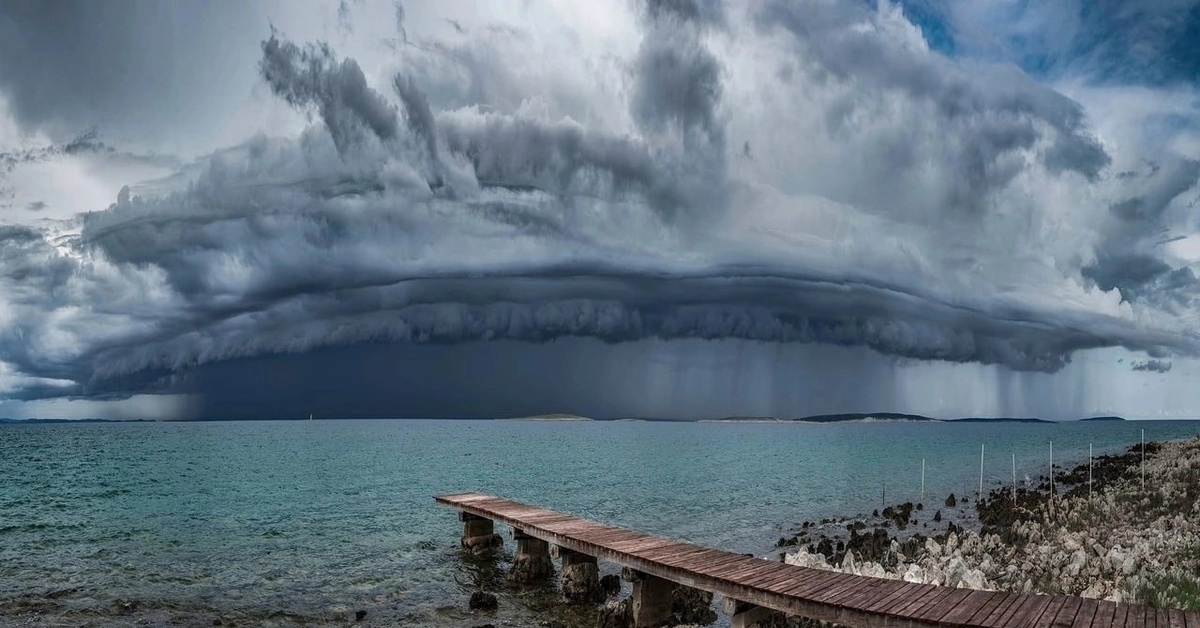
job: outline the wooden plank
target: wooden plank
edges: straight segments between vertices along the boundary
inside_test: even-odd
[[[775,564],[768,561],[741,556],[735,556],[729,559],[720,559],[714,560],[698,567],[696,572],[712,577],[718,577],[736,581],[737,574],[747,574],[765,568],[771,567]]]
[[[718,559],[698,567],[697,572],[713,578],[720,578],[734,581],[741,574],[748,574],[757,569],[764,569],[773,564],[766,561],[760,561],[744,557],[739,559],[723,560]]]
[[[1143,620],[1147,628],[1158,628],[1157,619],[1157,614],[1156,609],[1147,606],[1145,609]]]
[[[1005,625],[1001,620],[1006,614],[1010,614],[1013,608],[1020,605],[1024,598],[1023,596],[1017,594],[1007,593],[1001,603],[994,608],[984,617],[978,620],[978,625],[987,628],[1000,628]]]
[[[956,590],[949,587],[937,587],[937,588],[921,596],[911,599],[904,603],[898,604],[894,607],[888,610],[888,614],[894,615],[901,618],[911,618],[918,612],[923,609],[938,604],[944,599],[953,594]]]
[[[663,559],[674,556],[677,557],[699,552],[704,549],[685,543],[677,543],[666,545],[659,545],[652,541],[647,541],[640,547],[626,549],[624,553],[643,559],[656,562],[662,562]]]
[[[989,616],[991,612],[1005,602],[1009,600],[1010,595],[1002,592],[992,592],[991,597],[981,606],[979,610],[964,622],[970,625],[977,625],[984,619]]]
[[[924,606],[910,614],[909,617],[913,619],[918,619],[930,622],[935,622],[965,599],[972,592],[967,589],[952,589],[950,594],[942,598],[935,603]]]
[[[1138,605],[1131,605],[1127,616],[1126,623],[1129,628],[1146,628],[1145,618],[1146,614],[1146,610],[1144,606]]]
[[[1015,618],[1025,617],[1029,614],[1031,609],[1047,601],[1038,596],[1022,595],[1019,602],[1011,606],[1009,610],[999,618],[997,625],[1002,627],[1011,626],[1016,626]]]
[[[1178,609],[1168,609],[1168,616],[1171,628],[1186,628],[1186,620],[1183,611]]]
[[[658,547],[663,547],[673,545],[677,545],[678,541],[662,538],[652,538],[648,539],[644,537],[631,535],[623,538],[612,538],[597,544],[617,552],[625,554],[632,554],[639,551],[646,551]]]
[[[1081,607],[1082,599],[1077,597],[1069,597],[1065,601],[1062,607],[1052,616],[1044,615],[1037,625],[1049,628],[1070,628],[1075,625],[1075,620]]]
[[[1090,628],[1098,608],[1097,600],[1088,598],[1083,598],[1075,620],[1075,625],[1084,628]]]
[[[1134,609],[1139,608],[1135,605],[1129,604],[1120,604],[1114,618],[1113,625],[1121,627],[1129,626]]]
[[[1112,626],[1117,604],[1105,601],[1099,601],[1097,612],[1093,619],[1092,626],[1096,628],[1108,628]]]
[[[935,588],[917,585],[916,586],[901,582],[901,586],[890,594],[868,603],[863,606],[864,610],[872,613],[881,614],[886,614],[887,609],[898,604],[906,603],[917,597],[924,595],[929,592],[936,592]]]
[[[730,561],[738,559],[738,555],[699,546],[693,546],[697,551],[689,551],[671,555],[663,558],[661,562],[665,565],[692,572],[696,572],[705,565],[715,561]]]
[[[819,596],[817,600],[829,605],[840,605],[840,601],[848,594],[852,594],[858,592],[865,585],[864,578],[852,575],[849,578],[820,592]]]
[[[1049,596],[1032,595],[1027,597],[1026,601],[1016,608],[1014,612],[1005,619],[1004,626],[1021,627],[1026,627],[1038,619],[1053,599]]]
[[[801,587],[810,587],[804,591],[816,590],[831,583],[830,577],[832,573],[821,570],[800,571],[792,569],[783,569],[777,568],[772,572],[740,583],[767,592],[782,594],[788,590]]]
[[[1066,603],[1069,599],[1062,596],[1051,596],[1051,601],[1039,615],[1026,625],[1039,627],[1048,626],[1047,620],[1052,621],[1054,617]]]
[[[878,585],[874,587],[866,594],[855,600],[846,602],[847,605],[853,605],[854,608],[865,610],[878,601],[887,598],[892,595],[903,592],[908,589],[903,581],[887,580],[880,580]]]
[[[965,589],[968,593],[962,600],[950,607],[939,619],[939,623],[963,624],[981,610],[982,606],[994,596],[993,592]]]
[[[847,608],[860,609],[872,600],[882,597],[896,589],[896,581],[876,578],[871,578],[869,582],[862,585],[830,600],[830,603]]]
[[[803,597],[813,601],[824,602],[834,590],[838,590],[844,585],[855,581],[855,576],[836,572],[829,572],[820,570],[815,573],[795,580],[781,581],[764,585],[761,588],[775,593]]]

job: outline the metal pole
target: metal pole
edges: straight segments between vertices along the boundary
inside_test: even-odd
[[[921,464],[921,490],[920,501],[923,503],[925,496],[925,460],[923,457]]]
[[[1050,476],[1050,501],[1051,505],[1053,504],[1054,494],[1054,490],[1053,455],[1053,445],[1051,440],[1049,446],[1050,464],[1049,468]]]
[[[978,497],[978,498],[982,498],[983,481],[984,473],[984,451],[985,445],[981,443],[980,475]]]
[[[1016,502],[1016,494],[1017,486],[1016,482],[1015,463],[1015,451],[1012,455],[1012,475],[1013,493],[1013,497],[1014,505]]]
[[[1145,431],[1143,428],[1141,431],[1141,487],[1144,492],[1145,489]]]
[[[1092,498],[1093,488],[1093,445],[1089,443],[1089,500],[1093,499]]]

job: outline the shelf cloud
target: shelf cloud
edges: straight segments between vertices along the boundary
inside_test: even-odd
[[[76,34],[74,5],[62,4],[66,22],[16,3],[0,11],[0,32],[28,25],[31,33],[0,47],[0,87],[14,125],[34,134],[81,125],[80,135],[3,149],[0,188],[26,169],[102,159],[163,169],[167,176],[123,182],[115,198],[79,205],[70,217],[49,218],[39,197],[0,214],[0,398],[119,397],[149,392],[220,396],[211,383],[226,365],[296,357],[365,346],[452,347],[485,344],[534,347],[584,339],[589,352],[635,343],[705,342],[832,346],[868,350],[887,361],[990,365],[1017,372],[1056,373],[1080,351],[1120,347],[1138,355],[1129,376],[1162,375],[1200,351],[1196,320],[1200,284],[1182,247],[1192,232],[1200,166],[1186,125],[1175,126],[1176,142],[1166,145],[1120,129],[1147,129],[1158,119],[1138,109],[1093,117],[1087,99],[1012,64],[934,49],[902,5],[774,1],[728,4],[687,0],[614,5],[607,37],[588,37],[560,15],[524,15],[473,23],[390,2],[366,25],[358,2],[328,9],[339,35],[332,39],[295,40],[284,23],[267,25],[236,60],[254,71],[251,88],[299,121],[293,134],[263,130],[195,159],[159,157],[174,151],[126,150],[107,138],[104,122],[124,109],[154,108],[155,93],[110,95],[99,119],[79,110],[69,76],[12,68],[11,59]],[[381,22],[392,32],[360,59],[338,51],[354,37],[378,37]]]

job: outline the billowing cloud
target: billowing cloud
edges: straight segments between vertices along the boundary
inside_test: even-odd
[[[1165,253],[1162,234],[1189,233],[1187,203],[1200,175],[1197,157],[1179,149],[1131,158],[1097,131],[1083,105],[1009,65],[951,58],[932,48],[900,6],[770,2],[748,5],[675,1],[633,3],[612,19],[617,34],[628,22],[633,36],[540,65],[509,63],[536,56],[546,44],[515,21],[428,33],[416,8],[390,4],[390,31],[401,29],[383,61],[344,57],[332,42],[297,43],[282,31],[262,33],[255,63],[262,88],[311,120],[298,135],[261,134],[183,166],[163,180],[136,183],[76,218],[0,225],[0,363],[12,374],[0,396],[27,398],[68,394],[99,397],[161,391],[213,396],[247,365],[356,354],[360,347],[421,347],[420,355],[475,355],[460,347],[614,346],[740,342],[766,345],[847,347],[891,360],[994,365],[1012,371],[1057,372],[1079,351],[1118,347],[1149,357],[1132,368],[1165,372],[1168,358],[1200,353],[1194,320],[1200,289],[1189,261]],[[13,170],[39,160],[69,158],[67,146],[6,154]],[[351,25],[360,5],[345,3],[339,22]],[[90,135],[87,150],[110,150]],[[46,121],[19,111],[29,125]]]
[[[1164,360],[1156,360],[1152,359],[1150,360],[1135,361],[1132,365],[1132,370],[1137,371],[1145,372],[1168,373],[1172,368],[1172,362]]]

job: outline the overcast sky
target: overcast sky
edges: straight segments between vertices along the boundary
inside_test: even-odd
[[[1027,3],[1004,0],[858,0],[434,2],[353,1],[14,1],[0,3],[0,416],[198,418],[330,416],[501,416],[563,411],[602,417],[796,416],[824,412],[899,411],[939,416],[1200,416],[1200,209],[1200,0],[1118,0]]]

